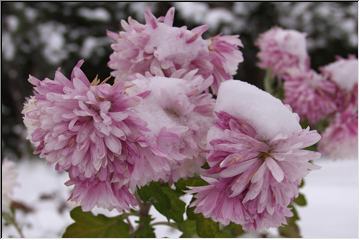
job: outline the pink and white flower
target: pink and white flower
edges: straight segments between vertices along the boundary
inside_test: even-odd
[[[197,71],[193,71],[192,74],[176,75],[182,78],[148,77],[140,77],[132,82],[133,86],[128,91],[136,94],[139,92],[150,92],[146,99],[136,109],[143,120],[145,120],[150,131],[147,138],[152,138],[154,144],[153,148],[166,155],[170,164],[171,172],[171,180],[175,181],[180,178],[192,176],[200,172],[200,168],[205,161],[206,134],[213,120],[213,109],[214,101],[209,93],[203,92],[208,88],[211,83],[211,79],[204,80],[201,76],[195,75]],[[144,172],[147,169],[138,169],[144,178]]]
[[[205,179],[210,185],[199,187],[194,187],[190,192],[195,193],[196,200],[192,203],[197,213],[201,213],[205,216],[226,225],[232,222],[243,225],[244,229],[252,231],[272,227],[277,227],[286,222],[286,217],[290,217],[292,214],[288,206],[298,194],[298,190],[301,179],[317,167],[309,161],[318,158],[321,154],[303,149],[316,143],[320,139],[320,135],[315,131],[300,128],[299,118],[277,99],[269,94],[246,83],[234,80],[222,83],[215,108],[217,115],[216,123],[210,130],[208,134],[208,146],[209,150],[208,163],[210,167],[205,175]],[[233,96],[239,96],[238,101],[233,102]]]
[[[207,30],[207,26],[203,25],[190,30],[185,27],[173,27],[174,13],[174,8],[170,8],[166,15],[161,17],[157,18],[148,10],[145,13],[146,24],[142,24],[130,18],[126,21],[122,20],[121,24],[124,31],[118,33],[108,32],[108,35],[114,42],[111,46],[114,51],[110,56],[109,67],[115,70],[111,73],[118,80],[132,80],[136,78],[136,74],[159,76],[170,77],[175,72],[182,69],[188,72],[198,68],[200,74],[205,78],[213,75],[214,83],[213,88],[216,93],[218,84],[222,81],[230,79],[236,72],[237,65],[243,61],[242,53],[237,48],[243,46],[237,36],[218,36],[208,40],[203,39],[201,35]]]
[[[293,30],[287,30],[277,27],[275,27],[260,35],[259,39],[257,40],[256,45],[260,48],[260,52],[258,53],[258,57],[260,60],[259,65],[261,68],[270,69],[273,74],[277,76],[281,76],[286,73],[291,69],[309,70],[309,64],[310,62],[306,47],[306,34]]]
[[[285,103],[290,105],[294,111],[300,115],[300,117],[307,119],[312,124],[314,124],[320,120],[324,119],[337,110],[337,105],[335,100],[338,95],[338,90],[335,84],[314,71],[310,70],[308,71],[291,71],[285,76],[284,89],[285,94],[284,101]]]
[[[333,159],[353,158],[357,159],[358,155],[358,114],[357,105],[352,104],[347,107],[345,111],[337,113],[334,119],[326,129],[322,136],[319,146],[319,151],[324,154],[324,155]]]

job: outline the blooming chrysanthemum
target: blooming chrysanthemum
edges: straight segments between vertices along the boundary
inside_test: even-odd
[[[338,90],[335,84],[314,71],[310,70],[308,71],[293,71],[285,77],[284,89],[285,95],[284,102],[290,105],[295,112],[299,114],[302,118],[306,118],[309,122],[313,124],[335,112],[337,109],[336,99]]]
[[[260,35],[259,39],[257,40],[256,44],[260,49],[258,56],[260,60],[259,65],[261,68],[270,69],[274,75],[280,76],[286,73],[291,69],[296,69],[307,70],[309,67],[309,62],[310,62],[306,47],[306,34],[293,30],[287,30],[277,27],[275,27]]]
[[[204,80],[201,76],[195,75],[197,71],[193,71],[184,75],[175,75],[180,78],[153,77],[149,78],[140,76],[132,82],[133,87],[128,90],[134,92],[150,92],[146,99],[136,109],[141,117],[146,121],[149,129],[149,138],[154,138],[153,144],[155,149],[167,155],[171,163],[171,180],[175,181],[180,178],[191,176],[199,172],[201,166],[205,161],[204,151],[206,144],[206,135],[209,128],[212,123],[212,118],[214,101],[209,93],[203,92],[208,88],[211,83],[211,79]],[[139,174],[144,178],[144,172],[147,169],[139,169]]]
[[[71,171],[77,173],[70,176],[70,183],[75,185],[71,199],[79,201],[87,209],[95,204],[126,210],[125,203],[133,203],[129,198],[128,187],[132,192],[137,186],[141,186],[153,180],[167,180],[170,175],[170,167],[164,170],[168,161],[162,153],[152,148],[150,143],[146,136],[147,131],[146,122],[139,118],[134,107],[139,104],[146,93],[131,96],[126,93],[126,88],[123,82],[116,82],[113,86],[95,79],[91,84],[80,68],[82,60],[74,68],[70,79],[66,78],[60,71],[56,72],[54,80],[46,79],[41,81],[31,76],[29,80],[34,86],[35,94],[25,105],[23,112],[24,116],[24,122],[29,130],[30,140],[36,148],[35,152],[50,162],[56,164],[56,169],[60,171]],[[151,177],[144,181],[135,170],[145,163],[146,172],[151,172]],[[94,196],[87,202],[89,195],[97,192],[107,193],[107,196]],[[112,183],[109,185],[104,185],[105,182]],[[119,199],[121,194],[125,199]],[[147,158],[147,162],[142,160]],[[118,202],[114,202],[115,197]]]
[[[288,206],[298,194],[298,187],[303,177],[311,170],[317,168],[309,161],[319,157],[319,153],[302,149],[319,142],[320,136],[316,131],[301,128],[298,117],[277,99],[269,94],[246,83],[238,81],[228,81],[221,84],[215,110],[217,114],[216,124],[210,130],[208,134],[209,153],[208,158],[208,163],[211,168],[207,170],[206,179],[209,185],[195,188],[190,191],[195,194],[196,200],[191,204],[195,207],[195,211],[224,224],[234,222],[242,225],[245,230],[258,230],[271,227],[277,227],[286,222],[286,217],[290,217],[292,214]],[[233,102],[234,96],[240,97],[239,101]]]
[[[338,88],[336,100],[337,105],[340,112],[345,110],[351,103],[357,105],[357,98],[358,76],[358,61],[355,57],[351,56],[347,59],[339,58],[333,63],[327,65],[321,68],[322,75],[327,79],[335,84]]]
[[[165,17],[156,18],[148,9],[145,13],[146,24],[142,24],[130,18],[126,21],[122,20],[121,24],[124,31],[118,33],[108,32],[109,37],[116,41],[111,46],[114,51],[110,56],[109,67],[113,69],[112,75],[119,80],[130,80],[134,79],[136,74],[144,74],[149,73],[154,76],[162,76],[169,77],[177,70],[183,69],[189,72],[194,69],[198,69],[200,74],[205,78],[213,75],[214,83],[213,88],[216,93],[218,84],[222,81],[230,79],[236,72],[237,65],[243,61],[242,55],[237,47],[242,46],[241,42],[237,36],[218,36],[208,40],[203,39],[201,35],[207,30],[207,26],[203,25],[195,28],[190,31],[185,27],[173,27],[174,8],[170,8]]]
[[[352,158],[357,159],[358,153],[358,112],[357,99],[356,101],[347,106],[345,110],[337,113],[335,117],[322,135],[322,138],[319,145],[319,149],[324,155],[333,159]]]
[[[2,211],[7,212],[10,210],[10,204],[12,200],[13,196],[13,192],[14,188],[17,184],[17,172],[15,168],[15,164],[12,162],[6,159],[4,159],[2,165]]]

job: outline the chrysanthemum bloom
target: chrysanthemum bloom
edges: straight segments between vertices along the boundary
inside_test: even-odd
[[[338,105],[339,111],[343,111],[350,104],[356,99],[357,102],[358,70],[358,61],[355,57],[351,56],[348,59],[340,58],[336,61],[321,68],[321,71],[324,77],[331,81],[335,83],[339,90],[338,91],[337,103]]]
[[[15,164],[12,162],[6,159],[4,159],[2,165],[2,211],[5,212],[9,212],[10,210],[10,206],[13,196],[13,192],[14,188],[17,184],[17,172],[15,168]]]
[[[311,170],[317,168],[310,161],[319,157],[319,153],[303,149],[319,141],[320,136],[317,132],[306,129],[301,129],[298,116],[290,111],[282,102],[269,94],[249,84],[236,80],[222,83],[215,107],[217,114],[216,124],[210,130],[208,134],[209,151],[208,160],[209,167],[205,179],[210,185],[193,188],[190,192],[195,193],[196,200],[192,203],[197,213],[201,213],[205,216],[226,225],[232,222],[243,225],[244,229],[249,231],[272,227],[277,227],[282,224],[286,223],[286,217],[290,217],[292,214],[288,206],[298,194],[298,189],[302,178]],[[238,101],[234,102],[235,97]]]
[[[77,168],[71,168],[69,173],[70,180],[65,183],[69,186],[73,185],[74,187],[69,198],[69,200],[79,203],[84,211],[89,211],[95,207],[95,206],[105,208],[111,210],[116,209],[120,212],[129,210],[138,204],[136,198],[127,186],[129,178],[122,175],[111,174],[100,174],[96,177],[84,178]],[[123,169],[127,169],[125,165]]]
[[[120,201],[130,202],[126,188],[146,184],[148,182],[137,182],[133,180],[139,177],[133,174],[137,164],[143,164],[142,159],[150,159],[146,170],[157,169],[150,180],[169,179],[170,169],[166,172],[163,171],[167,159],[150,146],[149,140],[144,136],[148,130],[144,121],[139,118],[134,108],[141,102],[143,94],[130,96],[125,91],[124,82],[116,82],[113,86],[95,79],[91,84],[80,68],[82,61],[74,67],[70,81],[60,71],[56,72],[54,80],[46,79],[41,81],[31,76],[29,80],[35,87],[35,94],[24,107],[24,122],[29,130],[31,141],[36,148],[35,152],[48,161],[56,164],[56,169],[60,171],[76,171],[76,178],[70,176],[70,183],[75,185],[72,199],[84,203],[86,209],[94,204],[93,200],[97,199],[102,207],[108,205],[118,209],[124,208]],[[90,193],[100,193],[109,193],[109,195],[100,197],[93,196],[92,200],[85,201]],[[109,191],[108,185],[104,186],[104,182],[109,182],[113,191]],[[114,205],[113,196],[117,198],[119,205]],[[85,190],[95,185],[92,191]],[[122,193],[125,199],[118,199]]]
[[[335,100],[337,97],[337,88],[335,84],[314,71],[311,70],[307,71],[291,71],[285,76],[284,91],[285,93],[284,102],[290,105],[295,112],[299,114],[302,118],[306,118],[311,124],[314,124],[320,120],[325,118],[337,110],[337,105]]]
[[[212,123],[213,117],[213,109],[214,101],[209,93],[203,92],[208,88],[211,83],[211,79],[204,79],[193,71],[192,74],[175,75],[180,78],[150,77],[150,78],[141,76],[132,82],[133,86],[128,90],[132,92],[150,92],[146,99],[136,109],[143,120],[145,120],[150,131],[148,138],[153,140],[153,148],[166,155],[171,163],[171,176],[169,179],[175,181],[180,178],[191,176],[199,172],[200,168],[205,161],[204,151],[206,144],[206,135],[208,130]],[[139,172],[139,176],[144,177],[144,172],[149,171],[145,168],[134,169]]]
[[[358,153],[358,109],[357,104],[351,104],[347,107],[345,111],[337,113],[334,120],[330,124],[322,135],[322,138],[319,145],[319,149],[324,155],[333,159],[352,158],[357,159]]]
[[[260,59],[259,65],[261,68],[270,69],[272,73],[277,76],[281,76],[291,69],[296,69],[305,70],[309,69],[309,62],[310,62],[306,47],[306,34],[293,30],[287,30],[277,27],[275,27],[260,35],[259,39],[257,40],[256,44],[260,49],[258,55],[259,61]]]
[[[194,69],[199,69],[199,72],[205,79],[212,75],[214,80],[213,90],[216,92],[218,84],[222,81],[230,79],[236,73],[237,65],[243,61],[242,53],[237,49],[243,45],[237,36],[219,36],[206,40],[200,36],[207,30],[207,26],[203,25],[195,28],[190,31],[185,26],[180,28],[173,26],[174,12],[174,8],[170,8],[165,17],[155,18],[148,9],[145,13],[146,24],[141,24],[129,17],[128,22],[123,20],[121,24],[124,31],[118,33],[108,32],[109,37],[115,41],[111,46],[114,51],[110,56],[109,67],[113,69],[112,75],[118,80],[130,80],[134,79],[136,74],[144,74],[149,73],[154,76],[162,76],[169,77],[177,70],[183,69],[189,72]]]

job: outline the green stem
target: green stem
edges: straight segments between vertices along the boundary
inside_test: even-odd
[[[267,68],[266,73],[264,80],[264,87],[265,91],[266,91],[271,94],[273,94],[273,89],[274,77],[270,69],[268,69]]]
[[[15,213],[12,211],[8,213],[4,213],[3,212],[4,218],[6,214],[6,220],[9,224],[13,225],[20,237],[21,238],[25,238],[25,237],[20,227],[16,221],[15,217]]]

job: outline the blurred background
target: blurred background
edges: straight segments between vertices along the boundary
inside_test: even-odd
[[[7,157],[17,161],[33,159],[31,145],[25,139],[25,129],[22,123],[21,109],[26,98],[31,95],[31,86],[27,81],[29,73],[41,79],[47,77],[52,78],[56,69],[61,67],[66,76],[78,60],[84,58],[86,61],[83,69],[90,79],[97,74],[103,79],[111,73],[107,63],[111,52],[110,41],[106,36],[106,30],[120,31],[120,20],[131,16],[141,22],[145,21],[143,15],[145,8],[150,7],[156,16],[164,15],[171,6],[176,6],[175,26],[187,25],[189,29],[202,24],[208,24],[210,30],[204,35],[229,34],[239,34],[244,46],[242,50],[245,61],[240,64],[236,79],[244,80],[261,87],[264,74],[257,66],[255,41],[261,33],[276,25],[285,28],[295,29],[307,33],[307,42],[313,68],[335,61],[335,55],[346,57],[350,54],[357,56],[358,37],[357,32],[358,7],[356,2],[335,2],[321,3],[299,2],[295,3],[283,2],[272,3],[268,2],[155,2],[151,3],[136,2],[132,3],[116,2],[99,3],[93,2],[2,2],[2,73],[1,77],[2,141],[2,158]],[[27,182],[30,177],[40,184],[45,181],[52,182],[52,187],[47,188],[45,183],[42,189],[48,189],[48,195],[41,196],[44,200],[59,197],[64,199],[68,193],[55,190],[65,188],[62,184],[66,178],[62,175],[58,178],[52,176],[40,178],[48,172],[47,167],[36,166],[28,161],[20,167],[20,174],[31,171],[32,175],[20,176],[20,181],[31,189],[33,183]],[[69,221],[68,216],[58,219],[57,227],[52,227],[45,222],[50,217],[45,213],[37,220],[46,232],[27,233],[34,237],[46,236],[50,237],[59,235],[61,231],[60,227]],[[19,193],[19,198],[26,195],[35,201],[39,201],[39,190],[27,191]],[[64,200],[48,207],[48,215],[54,207],[60,212]],[[356,223],[352,221],[357,230],[357,216]],[[348,211],[355,211],[352,207]],[[356,179],[357,172],[353,175]],[[349,191],[354,192],[352,187]],[[56,218],[52,218],[56,223]]]

